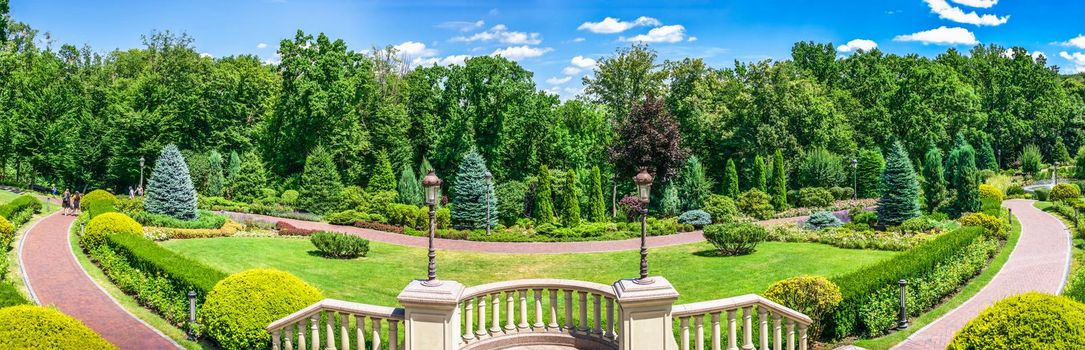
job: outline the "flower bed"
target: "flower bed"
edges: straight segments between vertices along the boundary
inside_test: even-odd
[[[173,239],[210,238],[232,236],[244,228],[244,225],[228,219],[219,229],[189,229],[162,227],[147,227],[145,230],[145,237],[158,241]]]

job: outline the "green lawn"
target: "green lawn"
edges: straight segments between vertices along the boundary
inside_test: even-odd
[[[9,191],[1,190],[0,191],[0,204],[5,204],[21,195],[19,195]]]
[[[426,266],[426,250],[372,242],[369,257],[350,260],[325,259],[314,254],[315,248],[305,239],[223,237],[222,238],[178,240],[163,242],[163,246],[231,273],[254,267],[272,267],[290,272],[322,289],[327,297],[381,305],[396,305],[395,297],[411,279],[424,277]],[[711,257],[710,244],[702,243],[652,249],[649,258],[652,274],[666,276],[681,294],[680,303],[708,300],[750,293],[759,293],[775,281],[802,274],[811,274],[831,276],[852,271],[893,256],[895,252],[842,249],[820,244],[768,242],[760,245],[754,254],[738,257]],[[439,251],[437,262],[441,279],[455,280],[469,286],[505,280],[529,278],[566,278],[609,284],[621,278],[635,277],[639,270],[639,254],[635,251],[582,254],[498,254]]]

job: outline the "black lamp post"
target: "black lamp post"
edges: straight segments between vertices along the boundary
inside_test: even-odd
[[[491,235],[491,195],[493,182],[492,181],[493,176],[488,170],[483,174],[487,184],[486,195],[486,234],[487,236]]]
[[[424,187],[426,196],[426,202],[429,207],[429,215],[428,266],[428,271],[427,280],[421,283],[426,286],[433,287],[440,286],[441,282],[437,279],[435,259],[436,255],[434,244],[434,239],[436,226],[435,219],[435,211],[442,180],[436,176],[435,171],[431,169],[422,181],[422,186]]]
[[[195,333],[194,329],[195,323],[195,311],[196,293],[194,290],[190,290],[187,295],[189,302],[189,321],[187,333],[188,340],[195,340]]]
[[[650,200],[650,191],[652,183],[654,179],[648,172],[646,168],[641,168],[640,172],[632,179],[637,186],[640,201],[642,206],[641,213],[641,233],[640,264],[640,276],[635,282],[639,284],[650,284],[655,281],[648,277],[648,271],[646,239],[647,232],[646,227],[646,220],[648,212],[648,207]]]
[[[140,191],[142,191],[144,179],[144,177],[145,157],[141,156],[139,160],[140,168],[140,176],[139,187]]]
[[[857,168],[858,162],[856,158],[852,158],[851,163],[851,165],[853,169],[853,199],[857,199],[858,190],[857,189]]]
[[[899,316],[897,324],[897,329],[905,329],[909,327],[909,324],[907,319],[906,304],[906,292],[907,280],[902,279],[897,282],[900,288],[900,295]]]

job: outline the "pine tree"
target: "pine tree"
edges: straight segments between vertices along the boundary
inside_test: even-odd
[[[885,161],[880,151],[873,149],[865,149],[860,151],[857,160],[856,179],[858,190],[857,196],[860,198],[878,198],[880,194],[881,175],[885,166]]]
[[[371,192],[396,191],[396,179],[389,159],[386,153],[380,151],[377,155],[375,166],[367,187],[367,191]]]
[[[787,209],[787,183],[782,152],[778,149],[774,154],[773,167],[774,168],[773,173],[772,187],[770,193],[772,197],[771,203],[777,211],[782,211]]]
[[[419,171],[417,174],[419,177],[419,182],[429,171],[434,169],[428,160],[424,156],[421,163],[419,166]]]
[[[162,149],[159,157],[156,162],[149,181],[144,202],[145,210],[152,213],[168,215],[175,218],[185,220],[192,220],[197,218],[197,196],[184,157],[174,144],[169,144]]]
[[[241,159],[236,151],[231,151],[228,165],[226,169],[227,171],[226,176],[227,182],[231,182],[236,177],[240,170],[241,166]]]
[[[660,204],[660,210],[663,216],[676,216],[679,214],[680,204],[677,187],[672,183],[668,183],[665,187],[663,192],[664,194]]]
[[[579,199],[577,192],[579,192],[576,173],[572,170],[567,170],[565,178],[565,185],[563,189],[563,195],[562,224],[566,227],[575,227],[579,225],[581,219]]]
[[[958,158],[956,162],[957,169],[957,173],[954,179],[954,186],[956,190],[956,198],[954,204],[954,212],[958,215],[969,212],[975,212],[980,210],[981,206],[978,191],[978,176],[975,164],[975,157],[974,152],[971,147],[964,147],[956,152]]]
[[[497,210],[497,199],[494,193],[494,185],[483,176],[487,171],[485,160],[473,147],[464,156],[460,163],[453,187],[455,198],[451,215],[452,223],[456,228],[476,229],[486,227],[487,210],[489,210],[491,228],[496,225],[499,214]]]
[[[946,183],[944,178],[942,152],[936,147],[932,147],[926,152],[924,164],[926,164],[923,170],[923,193],[927,208],[927,212],[932,213],[940,207],[946,198]]]
[[[753,186],[759,190],[766,192],[768,191],[766,168],[764,159],[759,155],[754,157],[752,171]]]
[[[917,201],[918,197],[919,187],[916,174],[906,152],[899,141],[893,144],[889,150],[885,168],[882,174],[882,191],[877,210],[879,224],[885,226],[894,226],[899,225],[906,220],[919,216],[919,206]]]
[[[236,200],[246,202],[250,202],[263,197],[262,190],[267,184],[266,171],[262,160],[258,153],[250,152],[245,153],[244,160],[240,162],[239,169],[230,184],[231,192]]]
[[[977,156],[977,168],[987,170],[998,170],[999,168],[997,157],[990,141],[984,136],[980,141]]]
[[[1069,153],[1067,148],[1063,142],[1061,138],[1060,138],[1055,142],[1054,157],[1055,160],[1064,164],[1070,161],[1071,157]]]
[[[733,160],[732,159],[728,159],[725,167],[723,183],[723,195],[727,196],[733,199],[737,198],[739,194],[739,189],[737,169]]]
[[[594,222],[603,222],[607,221],[606,208],[605,199],[604,201],[600,168],[597,166],[593,166],[592,171],[592,178],[589,203],[589,219]]]
[[[552,194],[550,178],[550,172],[547,166],[542,165],[537,179],[538,183],[536,189],[534,211],[536,223],[541,224],[552,223],[554,220],[554,212],[552,200]]]
[[[686,164],[678,180],[678,188],[681,210],[687,210],[702,209],[704,200],[711,192],[711,185],[708,181],[702,164],[696,156],[690,156],[687,160]]]
[[[411,166],[403,164],[397,187],[398,195],[396,200],[400,203],[416,205],[422,205],[423,203],[424,195],[423,190],[419,181]]]
[[[325,214],[333,212],[341,206],[341,195],[343,187],[340,177],[331,154],[322,146],[317,145],[307,157],[301,179],[301,183],[299,203],[301,207],[318,214]]]
[[[209,175],[206,193],[208,196],[217,197],[223,196],[225,185],[225,180],[223,166],[223,160],[222,156],[219,152],[212,150],[208,158],[209,164]]]

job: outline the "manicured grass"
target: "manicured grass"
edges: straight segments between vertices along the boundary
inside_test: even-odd
[[[0,204],[4,204],[7,203],[21,195],[8,191],[2,190],[0,190]]]
[[[1015,217],[1006,242],[999,254],[994,257],[986,268],[955,295],[936,308],[911,321],[910,327],[904,331],[895,332],[879,338],[858,340],[855,345],[872,350],[891,348],[925,326],[959,306],[975,295],[994,278],[1008,259],[1020,237],[1021,229],[1020,223]]]
[[[1082,266],[1083,262],[1083,256],[1085,256],[1085,241],[1080,237],[1075,235],[1072,239],[1072,257],[1068,276],[1074,276]],[[1056,212],[1052,211],[1048,213],[1054,216],[1063,222],[1073,233],[1075,226],[1072,219],[1064,217]],[[1044,210],[1054,205],[1054,203],[1046,201],[1038,201],[1034,203],[1034,207]]]
[[[396,296],[412,279],[424,277],[426,270],[426,250],[372,242],[368,257],[349,260],[326,259],[317,255],[314,246],[306,239],[228,237],[224,238],[176,240],[160,243],[165,247],[232,274],[248,268],[271,267],[291,272],[322,290],[327,297],[380,305],[396,305]],[[715,257],[708,243],[702,243],[652,249],[649,258],[652,275],[663,275],[681,292],[679,303],[702,301],[764,291],[771,283],[789,277],[806,274],[832,276],[852,271],[893,256],[896,252],[842,249],[820,244],[768,242],[760,245],[754,254],[738,257]],[[565,278],[609,284],[621,278],[636,277],[639,272],[639,252],[633,251],[581,254],[497,254],[445,251],[439,251],[437,261],[439,277],[460,282],[468,286],[506,280],[532,278]]]

